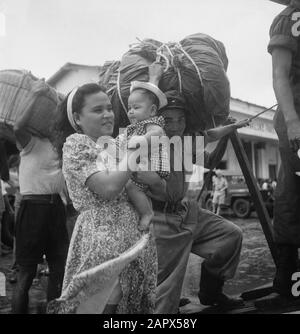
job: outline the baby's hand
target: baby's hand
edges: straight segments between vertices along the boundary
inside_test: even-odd
[[[244,119],[246,120],[239,121],[233,125],[236,127],[234,128],[238,129],[244,127],[249,126],[249,125],[251,121],[250,119]]]
[[[127,149],[136,149],[138,145],[139,143],[139,145],[143,145],[144,141],[146,141],[146,139],[142,136],[133,136],[133,137],[129,139],[127,147],[129,148]],[[147,141],[146,144],[147,146]]]

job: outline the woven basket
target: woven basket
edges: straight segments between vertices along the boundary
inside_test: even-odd
[[[16,70],[5,70],[0,72],[0,123],[13,126],[18,118],[29,108],[33,108],[32,116],[28,121],[26,127],[32,134],[44,137],[49,137],[50,133],[50,125],[55,116],[57,106],[60,101],[60,97],[56,91],[42,80],[35,77],[29,72]],[[35,93],[39,91],[43,89],[42,93]]]

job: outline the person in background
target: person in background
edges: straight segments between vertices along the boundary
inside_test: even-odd
[[[216,170],[216,176],[213,180],[213,188],[214,192],[213,197],[213,212],[219,215],[220,213],[221,206],[225,204],[226,194],[226,189],[228,188],[228,184],[226,179],[223,175],[221,171],[222,170]]]
[[[269,189],[269,185],[267,180],[265,180],[262,185],[262,190],[268,190]]]
[[[277,181],[278,180],[274,179],[271,184],[272,190],[274,192],[275,192],[277,185]]]
[[[38,264],[43,262],[43,257],[45,253],[49,268],[49,275],[47,293],[47,300],[50,301],[60,296],[64,272],[65,263],[69,244],[66,223],[66,215],[65,208],[60,195],[63,191],[64,181],[58,155],[49,139],[34,136],[26,130],[27,119],[30,119],[33,108],[29,108],[17,121],[14,127],[17,144],[20,150],[19,182],[20,186],[20,193],[22,197],[16,223],[16,261],[19,269],[17,277],[17,284],[13,294],[12,309],[12,314],[23,314],[28,312],[28,293],[37,271]]]
[[[17,272],[18,270],[16,262],[15,253],[16,249],[15,232],[17,215],[19,210],[21,201],[21,197],[19,183],[19,170],[20,158],[19,154],[17,154],[10,156],[8,160],[10,179],[13,185],[12,194],[13,192],[14,198],[14,238],[13,257],[12,266],[10,274],[8,279],[11,284],[13,284],[17,282]]]
[[[11,204],[11,181],[8,183],[1,180],[2,195],[4,202],[5,208],[4,212],[2,216],[1,241],[2,254],[10,254],[13,250],[13,221],[14,213],[13,208]]]

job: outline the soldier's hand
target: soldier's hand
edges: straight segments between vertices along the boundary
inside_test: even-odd
[[[288,122],[287,125],[287,133],[290,145],[291,148],[293,152],[297,152],[300,148],[300,120],[295,120],[292,122]]]
[[[164,69],[163,65],[159,62],[155,61],[157,62],[152,63],[149,67],[149,77],[150,81],[156,80],[157,82],[158,83],[162,76],[164,71]]]
[[[249,125],[251,121],[251,119],[246,119],[239,121],[234,124],[237,130],[238,129],[244,127],[249,126]]]

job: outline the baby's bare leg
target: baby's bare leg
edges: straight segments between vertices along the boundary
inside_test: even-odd
[[[147,196],[143,190],[136,185],[130,180],[127,184],[126,187],[127,192],[129,197],[139,214],[141,219],[139,225],[139,230],[144,231],[150,230],[149,229],[149,227],[152,219],[154,215],[152,208],[152,206],[150,200]]]

